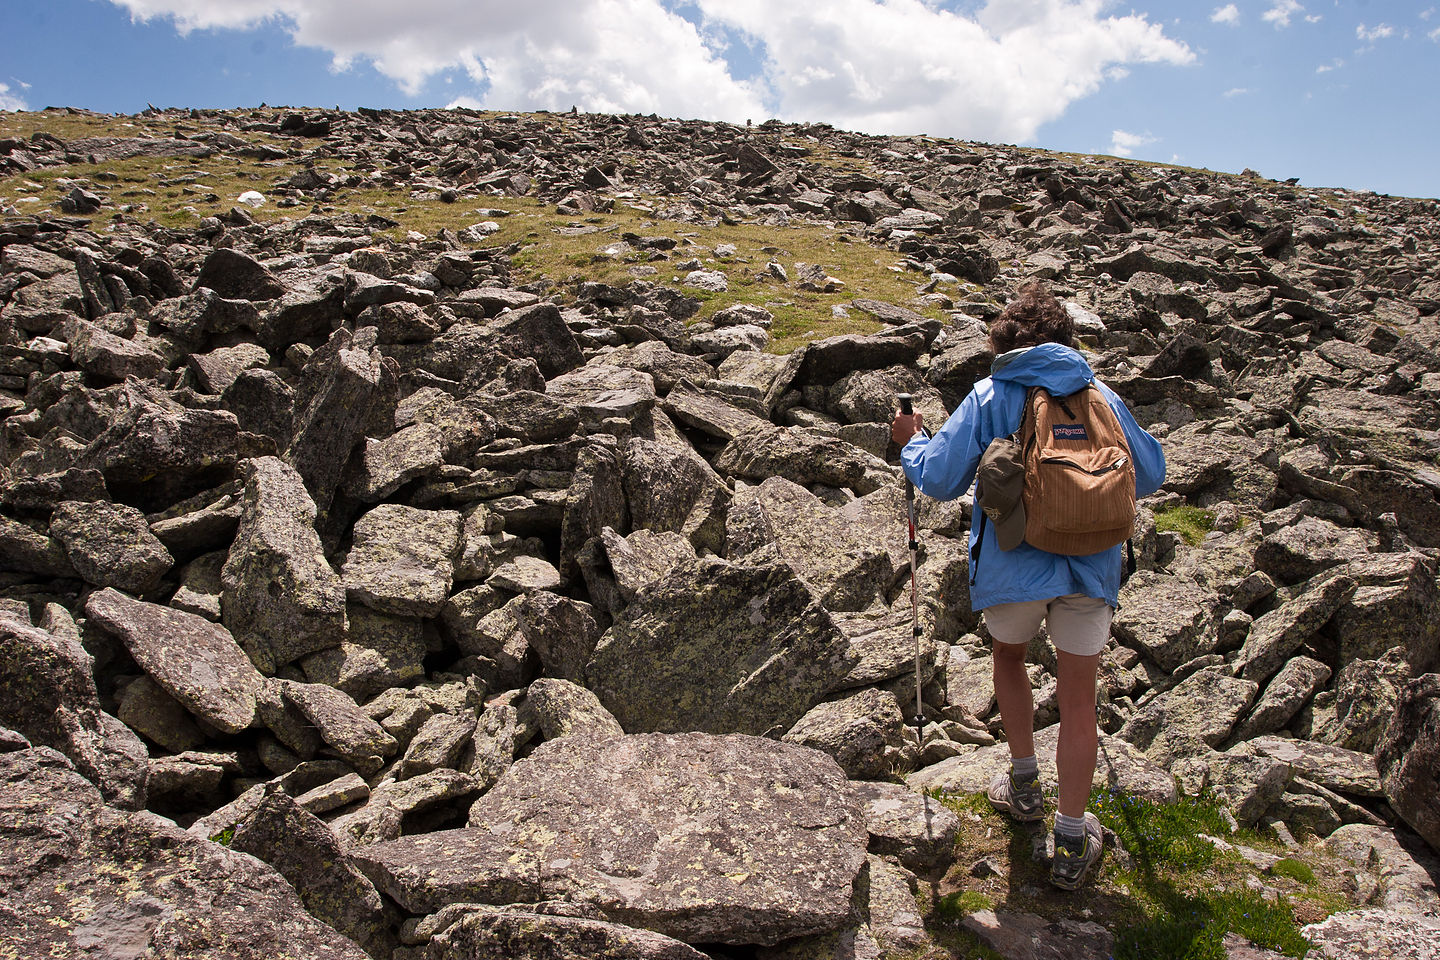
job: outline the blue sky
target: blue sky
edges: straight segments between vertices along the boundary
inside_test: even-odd
[[[873,133],[922,133],[1086,153],[1107,153],[1235,172],[1248,167],[1272,178],[1411,196],[1440,197],[1440,0],[1244,0],[1199,3],[1085,0],[600,0],[23,0],[0,0],[0,34],[8,38],[0,65],[0,110],[65,105],[125,114],[156,106],[242,107],[260,104],[416,107],[459,104],[497,109],[580,109],[726,119],[821,121]]]

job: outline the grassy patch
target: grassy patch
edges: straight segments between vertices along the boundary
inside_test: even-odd
[[[1214,516],[1206,509],[1182,504],[1156,513],[1156,527],[1158,531],[1178,533],[1190,546],[1198,545],[1214,527]]]
[[[224,846],[229,847],[234,838],[235,828],[233,825],[228,827],[211,837],[210,840]]]
[[[1302,861],[1292,858],[1284,858],[1272,865],[1270,871],[1273,875],[1288,878],[1307,885],[1312,885],[1316,883],[1316,876],[1312,868]]]
[[[967,915],[982,910],[993,909],[995,905],[993,898],[986,894],[975,890],[953,891],[938,899],[934,906],[934,914],[939,919],[957,922]]]

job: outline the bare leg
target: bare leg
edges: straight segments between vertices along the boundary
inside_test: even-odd
[[[995,693],[1012,758],[1032,756],[1035,752],[1033,740],[1034,704],[1029,678],[1025,668],[1028,644],[994,642],[992,646],[992,662]]]
[[[1058,791],[1058,810],[1067,816],[1078,817],[1083,815],[1088,801],[1097,758],[1096,677],[1100,655],[1082,656],[1057,651],[1058,669],[1057,697],[1061,721],[1057,753]],[[999,695],[998,664],[997,660],[997,700]],[[1007,720],[1007,735],[1010,728]]]

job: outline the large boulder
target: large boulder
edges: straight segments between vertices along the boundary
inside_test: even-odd
[[[896,699],[892,694],[873,688],[867,688],[844,697],[819,704],[806,713],[783,737],[784,741],[818,749],[834,757],[851,780],[883,779],[898,762],[905,742],[903,737],[904,719]]]
[[[795,566],[797,573],[813,588],[826,608],[832,611],[862,611],[884,597],[897,572],[882,536],[825,504],[807,489],[782,477],[771,477],[755,488],[739,487],[727,518],[727,555],[733,560],[772,545]]]
[[[99,792],[54,751],[41,747],[0,754],[0,861],[6,865],[6,891],[0,915],[4,917],[5,943],[15,956],[224,957],[234,960],[266,960],[281,955],[299,960],[366,960],[366,954],[349,939],[310,915],[290,884],[276,871],[252,857],[189,834],[167,820],[144,812],[127,813],[105,805]]]
[[[192,613],[137,600],[111,588],[92,594],[85,603],[87,617],[122,640],[134,659],[161,688],[194,715],[222,733],[233,734],[246,730],[255,719],[257,695],[263,684],[262,676],[225,628]]]
[[[740,565],[709,558],[680,567],[642,591],[601,639],[586,672],[591,687],[629,733],[690,731],[762,733],[786,731],[848,671],[854,663],[847,641],[817,597],[785,562]]]
[[[1127,581],[1119,596],[1120,606],[1113,623],[1114,634],[1125,644],[1147,655],[1163,670],[1171,671],[1188,661],[1213,651],[1219,643],[1217,616],[1221,600],[1215,593],[1190,579],[1173,576],[1150,570],[1141,570]]]
[[[546,958],[550,960],[594,960],[598,958],[624,958],[628,960],[707,960],[710,956],[663,934],[612,923],[587,915],[584,907],[565,904],[546,904],[529,911],[519,906],[490,907],[470,904],[458,908],[459,917],[446,917],[444,912],[431,920],[442,918],[452,921],[428,940],[428,956],[469,957]]]
[[[76,466],[100,470],[114,499],[150,511],[160,510],[197,493],[221,484],[232,476],[237,457],[238,424],[234,414],[223,410],[189,409],[155,387],[131,379],[120,388],[117,407],[105,430],[80,454]]]
[[[342,575],[348,597],[375,610],[397,616],[423,618],[436,616],[450,593],[456,556],[460,548],[461,520],[459,512],[423,510],[398,504],[381,504],[360,518],[353,527],[353,543],[343,566]]]
[[[470,827],[410,837],[357,850],[359,864],[383,891],[412,913],[430,913],[454,902],[529,903],[558,898],[597,906],[607,921],[650,930],[690,943],[766,944],[837,929],[848,916],[853,882],[865,861],[866,831],[863,815],[835,762],[815,751],[750,736],[653,735],[597,740],[573,736],[543,744],[470,808]]]
[[[1376,751],[1376,761],[1386,795],[1394,808],[1408,824],[1428,842],[1433,850],[1440,852],[1440,810],[1435,803],[1440,794],[1440,674],[1430,673],[1411,681],[1403,690],[1395,713]]]
[[[119,720],[103,712],[94,680],[93,661],[77,639],[62,632],[52,633],[18,621],[0,611],[0,725],[16,730],[36,745],[52,748],[67,756],[77,770],[96,785],[108,803],[127,809],[140,809],[145,805],[149,755],[143,743]]]
[[[101,501],[87,502],[67,501],[58,505],[52,515],[49,529],[52,536],[64,546],[70,562],[86,582],[101,587],[114,587],[138,594],[153,590],[175,561],[151,530],[143,515],[133,507]]]
[[[507,312],[490,324],[487,337],[491,348],[513,357],[534,359],[544,377],[551,379],[579,366],[584,362],[584,357],[573,334],[565,323],[558,308],[553,304],[541,303]]]
[[[1258,683],[1231,676],[1222,665],[1199,670],[1172,688],[1140,704],[1117,736],[1146,753],[1151,759],[1167,765],[1180,757],[1206,753],[1205,747],[1215,747],[1230,736],[1238,720],[1249,710],[1258,690]]]
[[[730,490],[706,461],[688,445],[633,438],[625,445],[623,485],[632,525],[635,529],[682,533],[698,547],[707,547],[718,552],[723,546],[726,514],[731,498]]]
[[[758,482],[777,475],[803,486],[818,484],[840,488],[849,487],[866,494],[879,485],[872,478],[874,470],[890,477],[890,472],[880,460],[864,450],[839,438],[805,431],[797,428],[771,427],[737,436],[718,454],[714,462],[715,469],[723,475]]]
[[[244,466],[245,490],[239,528],[222,572],[224,623],[262,672],[273,673],[280,667],[313,652],[340,644],[346,625],[345,589],[340,577],[328,563],[315,527],[316,509],[297,471],[274,457],[246,461]]]

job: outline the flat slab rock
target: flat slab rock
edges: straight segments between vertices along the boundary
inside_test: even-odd
[[[5,865],[5,890],[0,905],[1,952],[8,957],[223,957],[229,960],[366,960],[366,954],[351,941],[307,913],[296,892],[277,871],[255,859],[186,833],[169,821],[145,812],[126,813],[104,805],[99,791],[76,772],[64,757],[47,747],[0,753],[0,862]]]
[[[766,944],[838,929],[848,918],[853,884],[866,859],[867,830],[864,815],[834,760],[814,750],[743,735],[646,734],[596,741],[574,736],[546,743],[512,769],[470,809],[470,827],[408,837],[356,851],[360,866],[380,888],[413,914],[425,914],[457,902],[509,904],[559,899],[595,905],[608,921],[654,931],[688,943]]]
[[[1440,918],[1409,915],[1378,910],[1335,913],[1323,922],[1301,928],[1301,934],[1315,944],[1306,956],[1321,960],[1440,960]]]
[[[1111,787],[1158,802],[1172,802],[1176,796],[1174,780],[1169,770],[1149,760],[1130,744],[1101,732],[1093,788],[1100,789]],[[1008,768],[1009,757],[1008,746],[1002,742],[920,769],[906,778],[907,786],[918,791],[937,789],[949,792],[968,793],[984,792],[997,773]],[[1035,732],[1034,740],[1042,781],[1052,784],[1056,782],[1055,757],[1060,725],[1056,724]]]

